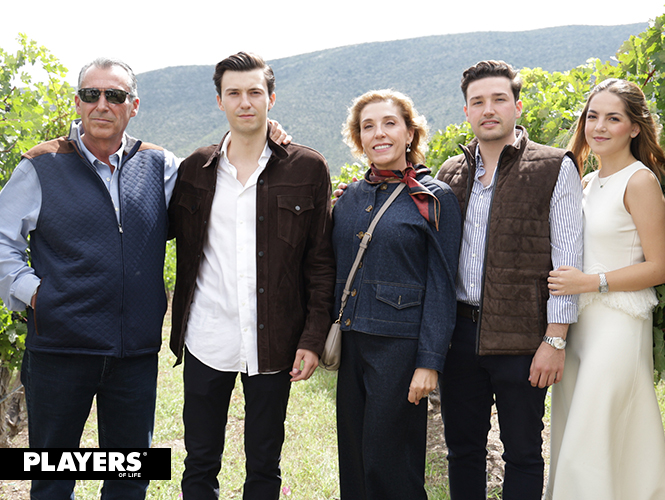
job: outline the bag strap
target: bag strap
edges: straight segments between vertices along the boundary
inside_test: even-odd
[[[375,228],[379,220],[387,209],[406,186],[406,183],[400,183],[376,214],[369,227],[363,236],[355,259],[347,279],[341,300],[341,305],[338,317],[336,323],[341,322],[344,309],[351,291],[350,290],[356,275],[359,265],[371,239]]]

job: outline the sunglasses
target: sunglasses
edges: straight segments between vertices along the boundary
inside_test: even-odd
[[[131,93],[118,89],[105,89],[103,92],[108,103],[115,104],[121,104],[125,102],[128,95],[131,96]],[[101,95],[102,91],[101,89],[91,88],[83,88],[78,90],[78,95],[83,102],[88,103],[94,103],[98,101]]]

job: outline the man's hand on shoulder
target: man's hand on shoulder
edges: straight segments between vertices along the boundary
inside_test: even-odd
[[[319,363],[319,357],[315,352],[305,349],[298,349],[295,358],[292,369],[290,372],[292,382],[296,382],[302,380],[306,380],[313,374]]]
[[[291,143],[292,137],[286,133],[286,132],[278,122],[273,120],[268,120],[270,129],[270,137],[276,144],[280,144],[287,145]]]
[[[341,182],[337,185],[337,188],[333,191],[333,195],[334,197],[332,202],[333,206],[339,198],[343,195],[348,186],[348,184]],[[355,177],[353,177],[351,182],[356,182],[359,180]]]

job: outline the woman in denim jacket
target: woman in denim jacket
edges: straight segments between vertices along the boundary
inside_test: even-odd
[[[461,232],[461,219],[458,201],[447,185],[430,177],[429,170],[422,166],[427,138],[427,123],[417,112],[409,98],[398,92],[383,90],[369,92],[356,99],[351,107],[344,130],[345,140],[357,155],[366,154],[370,167],[364,179],[349,186],[333,210],[334,223],[333,238],[337,266],[336,303],[338,312],[344,286],[362,238],[374,215],[401,181],[407,184],[378,223],[355,279],[341,321],[343,333],[342,360],[338,377],[337,406],[341,499],[426,499],[424,480],[427,428],[427,395],[437,387],[438,374],[442,372],[456,317],[455,281]]]

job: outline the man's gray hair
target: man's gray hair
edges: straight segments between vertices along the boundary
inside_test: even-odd
[[[82,68],[79,74],[78,81],[78,88],[81,89],[83,80],[88,69],[89,69],[93,66],[100,69],[108,69],[114,66],[118,66],[124,69],[127,73],[129,77],[129,84],[131,97],[132,101],[138,97],[138,84],[136,76],[130,66],[124,62],[118,59],[100,57],[89,63]]]

